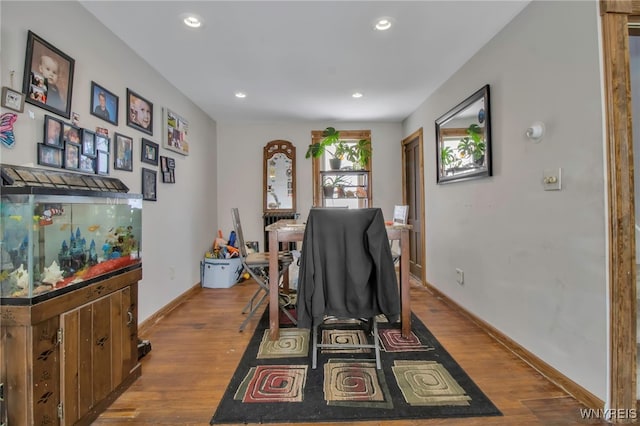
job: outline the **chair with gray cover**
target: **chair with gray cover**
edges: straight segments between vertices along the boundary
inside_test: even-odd
[[[318,351],[325,348],[338,349],[374,349],[377,369],[381,368],[376,316],[385,315],[390,322],[397,322],[400,314],[400,302],[397,279],[382,213],[379,208],[343,209],[312,208],[306,222],[298,284],[297,315],[298,327],[312,329],[312,368],[316,368]],[[319,330],[335,324],[335,319],[354,319],[366,325],[370,335],[367,339],[355,339],[348,343],[339,343],[335,341],[319,341]]]

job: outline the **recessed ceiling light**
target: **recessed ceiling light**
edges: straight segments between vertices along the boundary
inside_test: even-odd
[[[245,92],[236,92],[235,95],[237,98],[246,98],[246,96],[247,96]]]
[[[352,95],[353,98],[359,98],[363,97],[363,94],[360,92],[354,92]]]
[[[197,17],[194,15],[187,15],[183,20],[184,24],[192,28],[199,28],[202,24],[201,20]]]
[[[392,20],[389,18],[379,18],[375,23],[374,28],[379,31],[384,31],[389,29],[392,25]]]

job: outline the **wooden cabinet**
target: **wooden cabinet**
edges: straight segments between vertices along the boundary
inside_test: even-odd
[[[62,425],[89,424],[125,389],[142,373],[137,358],[137,285],[142,276],[141,266],[33,305],[25,306],[2,306],[0,313],[2,336],[1,367],[8,425]]]

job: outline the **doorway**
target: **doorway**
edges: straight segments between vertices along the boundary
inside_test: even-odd
[[[426,281],[424,263],[425,265],[424,191],[423,130],[420,128],[402,141],[402,168],[403,204],[409,205],[407,223],[412,226],[410,233],[410,273],[424,285]]]
[[[635,153],[640,153],[640,16],[631,16],[629,19],[629,43],[630,73],[632,108],[633,114],[632,127],[634,160],[634,171],[640,171],[640,156]],[[635,219],[636,261],[637,263],[640,258],[638,251],[640,247],[640,227],[638,223],[640,203],[636,201],[635,208]],[[634,173],[634,188],[635,200],[640,200],[640,172]],[[636,336],[637,347],[640,347],[640,335],[637,334],[640,329],[640,313],[637,308],[640,303],[636,298]],[[636,264],[636,297],[640,294],[638,291],[638,265]],[[636,360],[636,373],[640,380],[640,370]],[[640,387],[636,392],[636,399],[640,400]]]
[[[610,366],[609,376],[610,391],[608,408],[615,410],[620,409],[635,410],[637,402],[636,387],[636,364],[637,350],[636,323],[637,319],[636,282],[636,256],[633,147],[632,127],[631,83],[629,64],[629,29],[630,15],[640,15],[640,6],[637,2],[599,1],[601,20],[602,50],[605,115],[605,146],[607,166],[608,230],[609,282],[610,342],[609,352]]]

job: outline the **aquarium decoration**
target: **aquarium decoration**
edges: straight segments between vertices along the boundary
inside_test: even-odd
[[[55,259],[49,267],[45,267],[42,276],[41,281],[45,284],[49,284],[53,286],[59,282],[64,280],[63,273]]]

